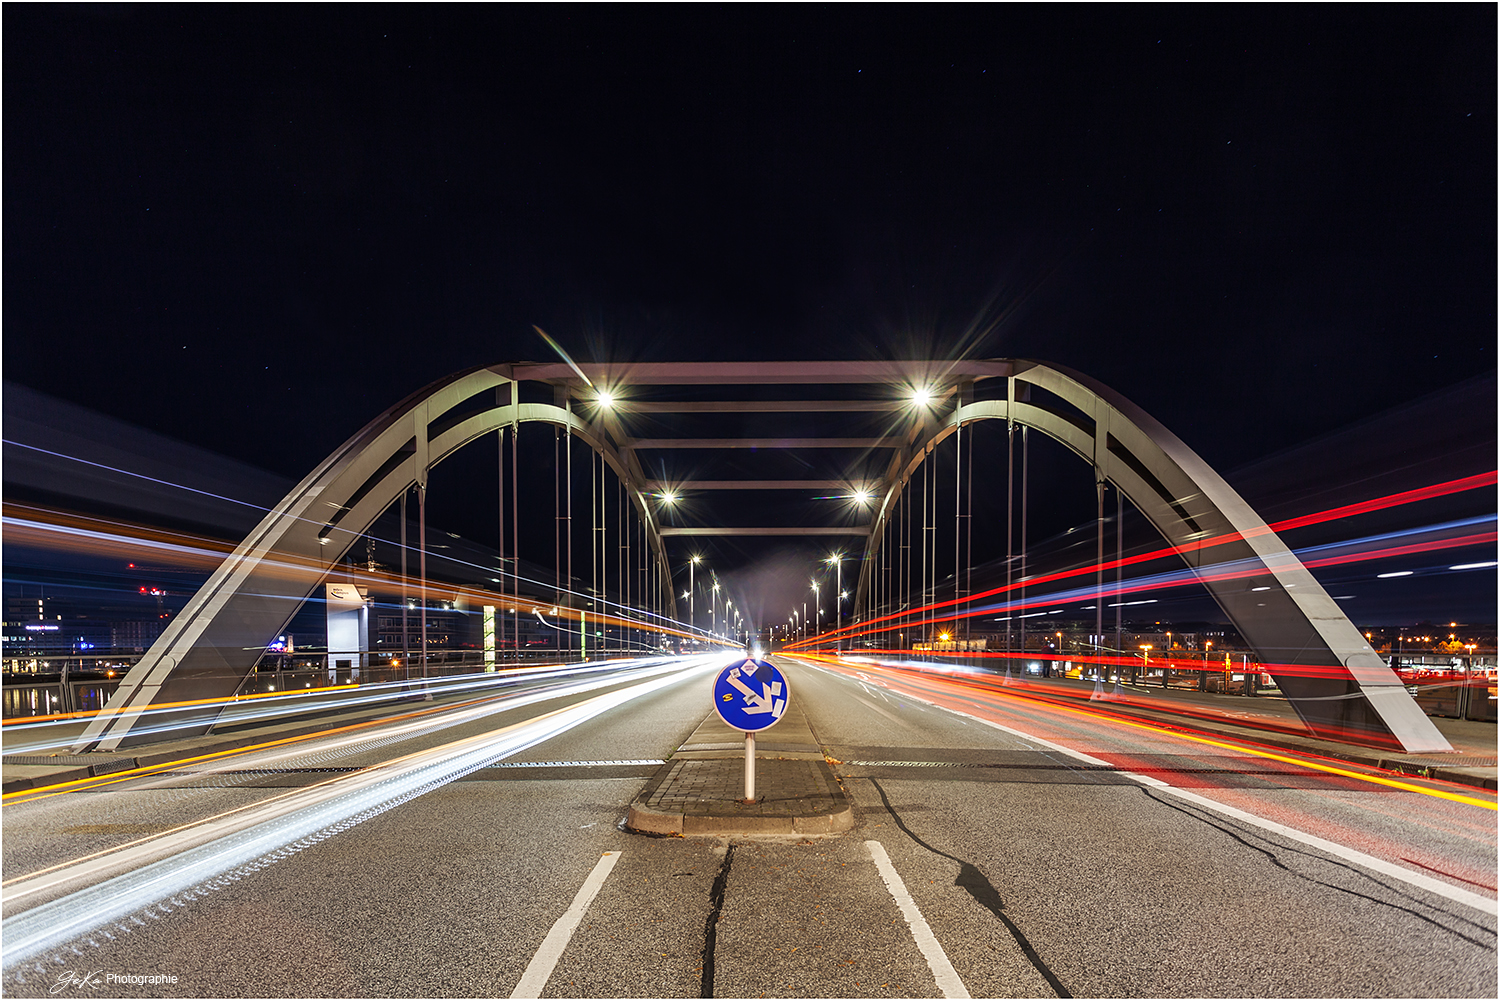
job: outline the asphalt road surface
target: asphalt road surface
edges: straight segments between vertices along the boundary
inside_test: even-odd
[[[710,711],[706,668],[627,671],[583,692],[518,685],[508,700],[408,706],[401,721],[59,795],[8,798],[4,811],[5,992],[14,996],[291,996],[810,997],[1495,996],[1496,976],[1494,795],[1416,780],[1384,785],[1362,774],[1193,741],[1026,699],[857,665],[829,668],[778,658],[856,808],[856,829],[828,838],[657,839],[623,831],[621,819],[646,780]],[[173,867],[193,852],[229,859],[228,846],[274,824],[289,825],[278,848],[172,885]],[[16,960],[26,919],[81,900],[76,933]],[[128,901],[134,909],[105,921],[89,887],[125,887],[146,872],[167,873]],[[452,779],[442,769],[506,740],[527,746]],[[396,805],[362,810],[355,781],[385,796],[406,781]],[[308,810],[328,810],[313,833],[293,826]]]

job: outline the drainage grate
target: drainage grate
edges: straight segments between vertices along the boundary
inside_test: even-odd
[[[621,759],[617,760],[546,761],[540,762],[498,762],[485,767],[489,768],[547,768],[570,767],[611,766],[659,766],[667,763],[661,759]]]
[[[962,768],[985,767],[984,765],[959,762],[896,761],[874,761],[853,760],[842,762],[847,765],[868,767],[873,766],[906,767],[955,768]]]
[[[310,771],[365,771],[364,765],[349,765],[343,768],[225,768],[225,770],[214,770],[214,768],[182,768],[176,771],[157,771],[156,776],[191,776],[197,779],[225,774],[251,774],[258,777],[269,777],[275,774],[304,774]]]
[[[1029,763],[996,764],[992,763],[912,761],[894,761],[852,760],[841,763],[850,766],[874,767],[993,769],[1035,770],[1106,771],[1119,771],[1124,769],[1106,765],[1091,765],[1086,763],[1041,765]]]
[[[1414,759],[1387,759],[1381,763],[1383,767],[1403,769],[1413,767],[1433,768],[1456,767],[1497,767],[1497,760],[1495,756],[1455,756],[1451,757]]]
[[[122,767],[135,767],[135,758],[107,758],[98,756],[61,754],[59,755],[5,755],[0,762],[6,765],[77,766],[117,766],[122,762],[126,763]]]

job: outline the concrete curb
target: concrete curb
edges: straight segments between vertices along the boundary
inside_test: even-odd
[[[831,791],[827,794],[790,801],[787,812],[765,813],[765,800],[749,806],[734,798],[725,790],[711,800],[701,800],[690,809],[674,810],[647,806],[652,797],[673,775],[677,762],[669,761],[662,765],[636,796],[625,819],[625,829],[644,834],[670,834],[681,837],[716,837],[728,834],[836,834],[853,828],[853,807],[834,773],[826,761],[811,762]]]
[[[798,800],[796,807],[786,814],[756,813],[757,806],[748,806],[724,793],[724,797],[703,801],[700,809],[662,810],[647,805],[652,797],[673,774],[676,762],[670,761],[659,769],[630,806],[625,825],[628,830],[646,834],[680,836],[719,836],[743,834],[823,835],[841,833],[855,826],[852,805],[826,761],[820,760],[814,763],[831,790],[826,805],[807,799]]]

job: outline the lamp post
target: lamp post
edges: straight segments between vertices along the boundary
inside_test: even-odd
[[[688,595],[690,616],[690,633],[696,630],[696,624],[694,607],[695,597],[695,568],[701,559],[701,555],[695,555],[691,557],[689,566],[690,574],[690,583]]]
[[[836,566],[836,606],[834,628],[836,632],[841,628],[843,592],[841,584],[841,571],[844,555],[840,552],[831,555],[824,561]],[[836,640],[836,647],[840,652],[842,649],[842,637],[838,636]]]
[[[815,580],[811,580],[811,588],[814,592],[815,598],[814,604],[816,609],[816,621],[814,625],[820,632],[821,626],[821,608],[819,592],[819,583]]]
[[[715,580],[711,589],[711,636],[717,636],[717,595],[720,589],[719,583]]]

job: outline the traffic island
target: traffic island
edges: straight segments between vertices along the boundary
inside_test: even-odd
[[[852,828],[854,821],[851,804],[823,755],[803,713],[794,698],[774,728],[760,734],[756,741],[756,802],[744,803],[744,734],[726,725],[716,712],[710,714],[642,790],[629,809],[626,828],[637,832],[661,835],[701,836],[835,834]]]

